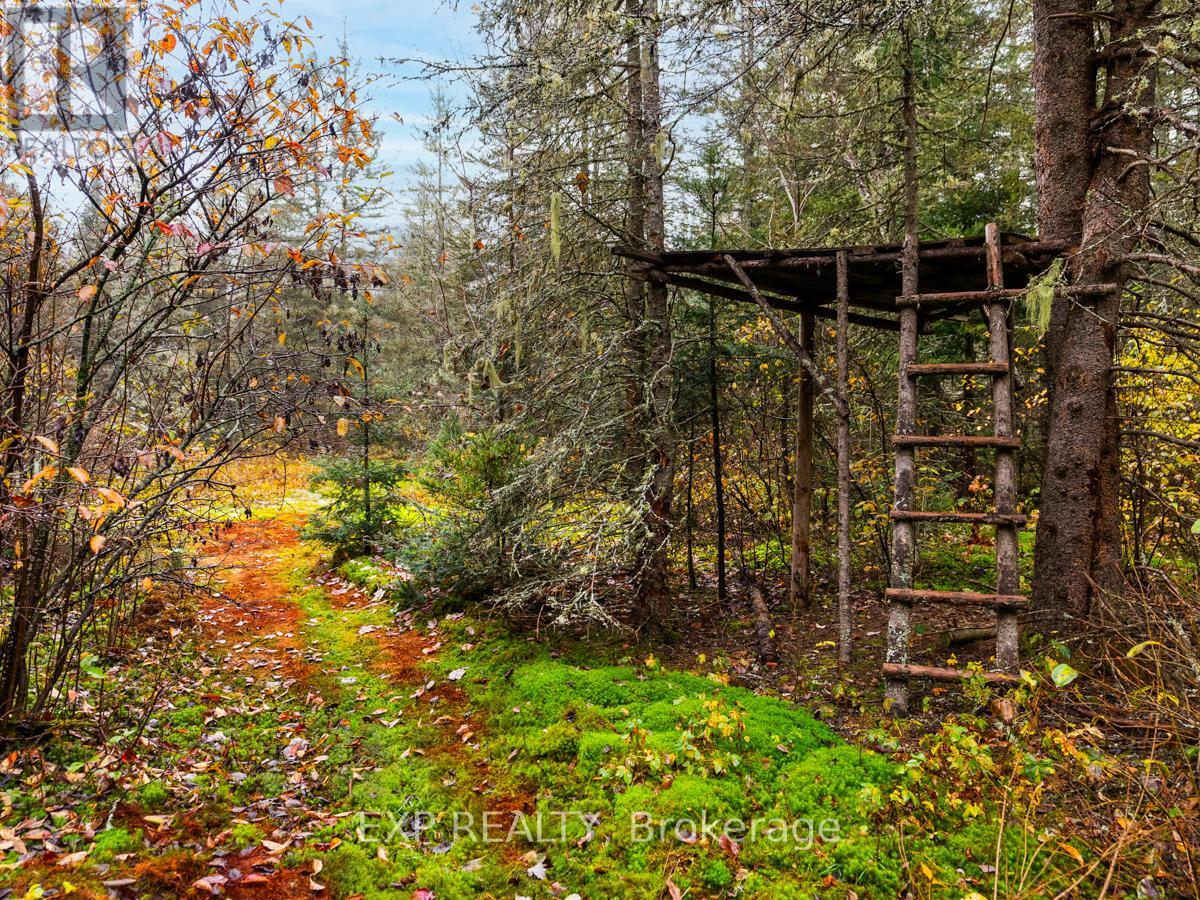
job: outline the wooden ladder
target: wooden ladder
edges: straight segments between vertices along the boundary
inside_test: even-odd
[[[986,680],[1002,683],[1018,681],[1018,612],[1028,606],[1028,599],[1020,594],[1017,530],[1025,524],[1025,517],[1016,513],[1017,487],[1016,451],[1021,447],[1015,432],[1009,302],[1023,291],[1004,289],[1000,231],[994,223],[985,228],[986,291],[920,294],[918,288],[919,246],[914,235],[908,235],[902,256],[902,295],[897,298],[900,322],[900,348],[895,466],[891,587],[885,592],[890,605],[885,661],[882,669],[890,711],[899,715],[907,711],[909,678],[955,681],[972,675],[963,669],[909,665],[912,606],[919,604],[945,604],[993,609],[996,617],[995,671],[985,673]],[[996,593],[979,593],[924,590],[914,588],[918,523],[977,523],[996,527]],[[916,452],[921,447],[992,447],[996,454],[994,481],[994,509],[988,513],[916,510]],[[979,376],[992,378],[993,435],[917,435],[917,384],[920,377]],[[964,305],[984,307],[990,334],[990,362],[918,363],[918,340],[921,309]]]

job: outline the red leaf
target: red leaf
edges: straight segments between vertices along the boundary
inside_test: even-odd
[[[725,834],[721,834],[719,838],[719,845],[729,856],[732,860],[736,861],[740,853],[740,845]]]

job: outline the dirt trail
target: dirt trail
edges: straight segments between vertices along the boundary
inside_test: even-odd
[[[287,579],[297,566],[306,564],[298,556],[300,528],[304,519],[297,514],[283,514],[276,518],[239,522],[221,531],[216,540],[204,548],[207,563],[217,571],[213,586],[219,593],[208,595],[202,605],[200,619],[205,632],[228,652],[235,662],[260,677],[283,677],[302,680],[313,674],[314,666],[304,656],[304,647],[298,636],[301,611],[291,597],[292,588]]]
[[[313,571],[314,553],[299,537],[306,517],[293,511],[270,519],[248,519],[223,528],[204,549],[206,562],[214,573],[213,590],[202,602],[199,616],[203,632],[212,643],[209,649],[223,659],[222,668],[245,678],[261,714],[282,722],[294,719],[294,697],[305,697],[305,704],[320,704],[348,689],[325,660],[338,641],[336,625],[329,631],[301,607],[307,594],[320,589],[316,606],[331,609],[340,620],[365,614],[378,623],[358,628],[355,650],[364,666],[398,687],[423,693],[426,676],[420,668],[441,646],[407,621],[396,622],[380,593],[372,596],[331,572]],[[279,857],[256,850],[252,856],[229,863],[254,874],[249,882],[221,884],[224,894],[234,899],[321,896],[318,875],[310,886],[310,871],[282,868]],[[331,821],[336,809],[305,799],[302,817],[291,826],[301,833],[312,820]],[[458,712],[465,698],[456,687],[441,685],[438,712]],[[300,757],[289,764],[295,776],[317,777]],[[300,729],[296,738],[313,742],[308,756],[317,755],[320,742],[315,733]],[[453,729],[452,716],[442,714],[437,723]],[[446,743],[456,750],[460,739],[450,732]]]

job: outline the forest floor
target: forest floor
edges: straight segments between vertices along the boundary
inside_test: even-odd
[[[821,721],[821,674],[832,655],[815,640],[808,670],[763,671],[727,640],[669,648],[670,665],[620,641],[548,643],[458,614],[437,614],[430,605],[398,610],[392,595],[407,573],[377,563],[365,579],[329,570],[319,548],[299,537],[310,500],[253,514],[214,533],[203,552],[215,579],[192,605],[149,608],[133,649],[93,665],[70,697],[76,713],[53,738],[1,759],[0,897],[414,897],[775,897],[1014,896],[1061,889],[1097,866],[1088,843],[997,828],[975,789],[952,795],[931,769],[927,783],[905,780],[891,755],[849,743]],[[975,778],[969,748],[956,747],[950,778]],[[935,829],[920,807],[936,799],[955,807]],[[756,672],[775,683],[768,697],[728,682],[753,682]],[[882,824],[899,819],[912,826],[902,840]],[[793,702],[810,698],[816,714]]]

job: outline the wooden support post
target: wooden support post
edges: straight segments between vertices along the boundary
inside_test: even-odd
[[[908,376],[907,367],[917,362],[918,326],[918,309],[914,306],[902,306],[899,313],[900,325],[897,419],[896,432],[901,435],[915,435],[917,422],[917,380]],[[914,585],[914,569],[917,534],[916,522],[910,519],[896,519],[893,525],[891,587],[895,589],[912,589]],[[905,604],[893,601],[890,605],[885,661],[891,666],[907,666],[910,646],[910,608]],[[915,449],[910,445],[896,446],[894,475],[895,481],[894,509],[902,511],[915,511]],[[902,292],[910,297],[918,292],[919,245],[915,231],[910,229],[906,235],[902,256]],[[900,675],[887,677],[886,694],[889,713],[901,716],[907,712],[908,694],[907,678]]]
[[[997,437],[1015,438],[1013,391],[1011,368],[1010,318],[1008,302],[988,303],[987,312],[990,335],[990,354],[992,362],[1009,364],[1006,372],[994,377],[992,383],[994,417],[993,432]],[[1015,595],[1020,593],[1017,531],[1014,525],[1001,522],[996,525],[997,594]],[[996,450],[995,483],[995,512],[1002,516],[1015,514],[1017,489],[1016,450],[999,446]],[[1015,676],[1019,663],[1019,641],[1017,612],[1003,607],[997,611],[996,670]],[[999,291],[1003,289],[1003,265],[1000,233],[996,223],[989,223],[985,230],[988,288]]]
[[[838,425],[837,436],[838,528],[837,540],[838,554],[838,580],[839,662],[844,665],[850,663],[852,637],[851,577],[850,446],[850,414],[848,384],[849,361],[848,356],[849,298],[847,253],[840,250],[837,255],[837,381],[836,389]]]
[[[790,584],[789,595],[793,609],[800,605],[807,607],[810,602],[811,577],[810,544],[813,480],[812,453],[814,390],[814,380],[804,364],[800,364],[796,394],[796,425],[794,437],[794,455]],[[810,313],[800,313],[798,341],[809,357],[813,357],[814,339],[814,316]]]

